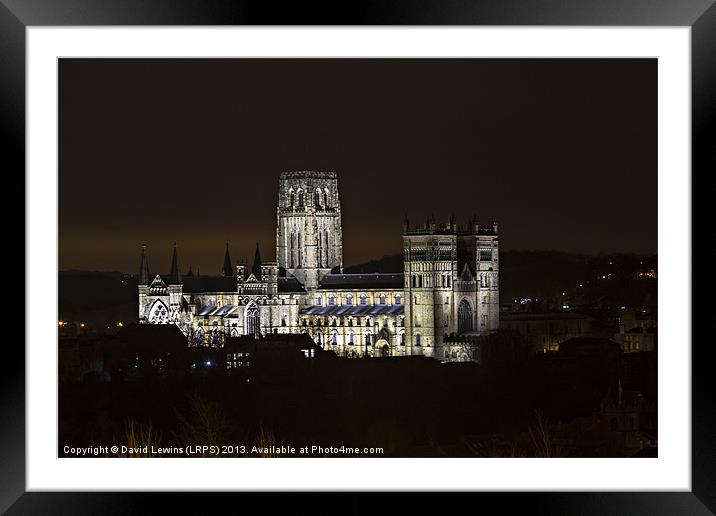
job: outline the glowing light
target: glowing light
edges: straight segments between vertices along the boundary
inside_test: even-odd
[[[63,327],[65,324],[65,322],[63,321],[59,321],[59,324],[58,322],[59,327]]]
[[[117,326],[121,328],[122,326],[123,328],[123,323],[124,322],[121,321],[117,322]]]
[[[85,323],[80,323],[80,327],[83,328],[85,327]]]

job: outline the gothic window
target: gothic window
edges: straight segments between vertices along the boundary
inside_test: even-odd
[[[401,333],[399,342],[401,346],[404,346],[405,344],[405,333]]]
[[[372,335],[369,331],[365,333],[366,344],[368,345],[372,345]]]
[[[151,309],[149,315],[148,319],[150,323],[155,324],[165,324],[168,320],[168,311],[166,306],[161,300],[156,300]]]
[[[458,332],[463,333],[472,331],[473,327],[473,312],[471,307],[469,303],[465,298],[460,303],[458,309]]]
[[[348,334],[348,343],[349,345],[353,345],[354,343],[354,334],[351,330]]]
[[[204,332],[203,328],[199,327],[196,332],[195,335],[195,342],[198,344],[203,344],[204,342]]]
[[[398,293],[395,297],[395,304],[400,305],[401,303],[401,295],[399,294]]]
[[[365,325],[366,327],[370,327],[371,323],[370,325],[370,320],[367,316],[365,320]]]
[[[323,339],[322,332],[318,331],[316,334],[316,343],[321,346],[322,346],[323,342]]]
[[[353,320],[354,319],[350,318],[348,320],[348,326],[351,327],[353,326]]]
[[[298,194],[298,207],[304,207],[304,193],[303,191],[299,191]]]
[[[287,326],[287,319],[286,314],[282,314],[281,317],[281,326]]]
[[[239,335],[238,329],[234,327],[232,327],[230,331],[230,336],[233,337],[238,337]]]
[[[380,296],[380,303],[381,305],[385,305],[386,303],[386,298],[385,294],[381,293]]]
[[[325,208],[329,208],[329,192],[326,188],[324,194]]]
[[[367,298],[365,294],[361,294],[360,299],[360,304],[362,305],[366,305],[367,302]]]
[[[345,298],[345,304],[348,305],[352,305],[353,303],[353,298],[352,294],[347,294]]]
[[[322,305],[322,298],[321,296],[317,296],[316,301],[316,305]]]
[[[252,304],[247,307],[246,312],[246,334],[251,335],[258,336],[260,333],[260,315],[258,307],[254,304]]]
[[[314,195],[314,202],[316,209],[320,209],[321,207],[321,196],[320,189],[317,189]]]
[[[422,344],[422,337],[420,333],[416,333],[415,336],[415,342],[416,346],[421,346]]]
[[[337,335],[338,335],[336,330],[332,330],[331,333],[331,339],[330,341],[332,345],[336,345],[337,343]]]
[[[293,268],[294,266],[294,247],[295,249],[294,240],[294,234],[292,231],[290,234],[290,267]]]
[[[331,305],[335,305],[335,297],[332,295],[330,295],[328,299],[328,304]]]
[[[298,257],[298,268],[302,268],[302,241],[301,234],[302,233],[298,232],[297,237]]]
[[[293,208],[295,204],[295,195],[293,191],[290,191],[290,206]]]

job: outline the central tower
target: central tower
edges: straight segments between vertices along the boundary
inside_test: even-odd
[[[278,265],[302,282],[307,289],[315,288],[322,277],[334,268],[343,266],[341,216],[336,172],[313,171],[282,172],[279,182],[277,217],[276,253]]]

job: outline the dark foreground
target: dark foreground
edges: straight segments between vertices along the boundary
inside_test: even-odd
[[[574,349],[516,360],[504,360],[481,366],[473,363],[447,364],[421,357],[367,359],[340,359],[327,352],[310,359],[277,360],[229,370],[216,359],[222,352],[196,349],[188,360],[196,360],[184,375],[154,368],[155,373],[131,374],[133,362],[123,362],[126,371],[119,375],[117,365],[101,375],[85,375],[82,381],[63,381],[59,391],[59,456],[75,456],[64,447],[119,446],[119,451],[101,456],[129,456],[132,447],[142,456],[246,456],[308,456],[459,457],[490,456],[563,457],[648,456],[656,454],[656,358],[654,353],[622,353],[614,350],[574,345]],[[313,445],[324,449],[311,452]],[[308,453],[297,453],[306,446]]]

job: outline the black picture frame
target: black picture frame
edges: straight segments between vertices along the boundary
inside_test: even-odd
[[[140,25],[452,25],[691,26],[692,116],[692,177],[716,170],[709,128],[713,130],[716,107],[716,6],[713,0],[585,0],[555,1],[504,0],[500,1],[424,0],[413,2],[298,2],[280,8],[273,4],[215,0],[144,0],[0,0],[0,113],[7,175],[25,176],[25,29],[34,26]],[[712,514],[716,509],[716,409],[709,378],[711,352],[707,342],[694,342],[692,349],[692,492],[487,493],[468,503],[487,511],[489,507],[511,511],[517,505],[534,514]],[[162,503],[163,511],[177,510],[203,513],[237,495],[205,493],[192,498],[182,493],[25,493],[25,356],[23,347],[6,343],[2,388],[0,428],[0,510],[12,514],[115,514],[148,510],[148,497]],[[363,497],[353,494],[341,501],[340,512],[356,512],[374,507],[376,494]],[[415,496],[405,500],[404,512],[414,507],[431,508],[423,496]],[[243,508],[254,501],[263,506],[260,494],[241,494]],[[691,250],[686,254],[691,261]]]

